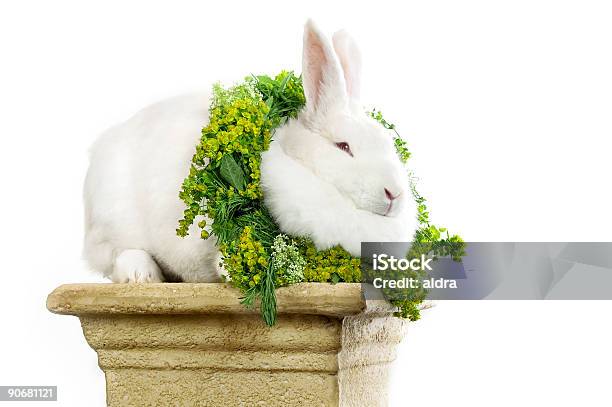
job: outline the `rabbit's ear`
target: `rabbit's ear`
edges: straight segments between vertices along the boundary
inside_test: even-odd
[[[344,81],[338,61],[330,43],[319,31],[311,20],[308,20],[305,26],[304,34],[303,53],[303,70],[302,75],[306,101],[306,108],[309,115],[318,112],[335,103],[346,101],[346,94]]]
[[[333,45],[336,53],[339,59],[344,73],[344,77],[346,84],[346,89],[348,96],[354,99],[359,99],[361,83],[361,54],[357,45],[353,38],[345,31],[342,30],[337,32],[333,36]]]

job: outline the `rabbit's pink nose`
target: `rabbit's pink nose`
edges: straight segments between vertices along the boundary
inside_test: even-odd
[[[395,200],[399,195],[394,196],[387,188],[384,188],[385,194],[387,198],[391,201]]]

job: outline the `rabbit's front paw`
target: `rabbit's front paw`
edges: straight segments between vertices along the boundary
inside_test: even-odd
[[[145,250],[129,249],[121,252],[115,260],[113,271],[110,277],[113,282],[120,283],[154,283],[163,281],[163,276],[159,267],[153,258]]]

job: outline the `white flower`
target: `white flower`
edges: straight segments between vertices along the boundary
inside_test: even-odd
[[[296,243],[286,235],[280,234],[275,237],[272,247],[272,266],[278,278],[284,278],[288,284],[293,284],[298,283],[304,280],[304,270],[306,262],[299,252]]]

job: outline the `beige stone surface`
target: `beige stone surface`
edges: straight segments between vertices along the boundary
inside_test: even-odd
[[[203,284],[177,283],[162,283],[158,284],[68,284],[60,286],[48,296],[47,308],[54,313],[71,315],[92,314],[125,314],[142,313],[146,314],[157,313],[181,314],[204,313],[249,313],[240,302],[241,293],[228,284],[217,283]],[[304,313],[335,316],[341,316],[355,314],[364,310],[366,306],[362,291],[361,284],[340,283],[335,285],[314,283],[303,283],[277,289],[276,293],[279,313]],[[258,315],[257,308],[249,311]]]
[[[403,321],[390,316],[390,307],[371,307],[365,302],[361,284],[322,284],[306,283],[277,290],[279,317],[275,327],[266,327],[256,310],[247,310],[239,302],[239,292],[225,284],[78,284],[62,286],[49,295],[47,306],[52,312],[79,316],[87,342],[98,354],[99,364],[106,377],[108,406],[318,406],[369,407],[386,405],[386,384],[389,365],[395,357],[395,346],[403,337]]]

